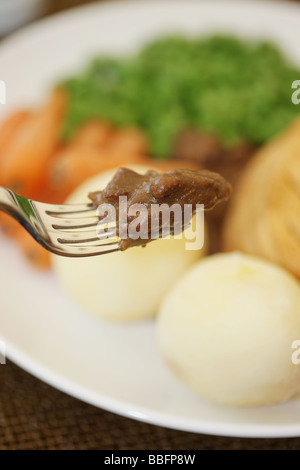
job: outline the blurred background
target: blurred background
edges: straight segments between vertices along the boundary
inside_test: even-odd
[[[37,19],[41,17],[76,6],[93,2],[90,0],[0,0],[0,36],[3,36],[23,25],[29,22]]]
[[[23,25],[40,17],[62,11],[77,6],[90,3],[104,1],[102,0],[0,0],[0,37],[5,35]],[[300,0],[291,0],[295,2]],[[115,1],[113,0],[104,0],[107,1]],[[127,0],[119,0],[123,2]],[[285,1],[287,0],[280,0]]]

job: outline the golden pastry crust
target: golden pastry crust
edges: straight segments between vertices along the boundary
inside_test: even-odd
[[[244,172],[234,193],[224,225],[222,237],[222,246],[225,251],[238,250],[247,253],[261,256],[279,264],[300,278],[300,118],[298,118],[288,130],[261,149],[252,160]]]

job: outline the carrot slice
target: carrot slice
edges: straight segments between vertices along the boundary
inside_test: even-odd
[[[27,110],[21,110],[14,113],[9,116],[3,121],[0,127],[0,160],[2,156],[8,145],[11,141],[15,134],[23,123],[27,120],[32,113]]]
[[[104,170],[128,164],[142,164],[145,158],[140,155],[114,155],[105,150],[100,151],[88,146],[70,146],[57,155],[51,170],[51,184],[58,192],[69,193],[73,191],[78,185],[88,178]]]
[[[121,129],[116,132],[108,147],[110,152],[114,154],[122,155],[129,155],[133,154],[138,155],[148,155],[149,146],[147,138],[145,134],[142,130],[135,128],[124,128],[126,129]]]
[[[44,184],[45,169],[49,163],[50,157],[54,154],[59,142],[61,127],[66,105],[66,93],[62,90],[58,89],[53,92],[49,101],[41,111],[35,113],[23,123],[3,155],[3,161],[1,167],[1,176],[2,184],[14,190],[19,193],[29,197],[40,186]]]
[[[87,122],[81,126],[75,134],[73,138],[70,143],[72,145],[84,145],[93,147],[98,148],[102,148],[107,145],[112,138],[114,132],[111,126],[107,123],[100,121],[91,120]]]
[[[14,238],[17,238],[19,234],[22,230],[25,230],[23,228],[16,220],[4,213],[0,213],[0,224],[1,230],[6,236]]]
[[[5,214],[1,213],[0,216],[0,223],[1,229],[4,234],[15,240],[15,241],[22,251],[28,261],[34,266],[39,269],[49,269],[51,266],[51,260],[50,253],[36,242],[32,236],[16,221],[12,218]]]

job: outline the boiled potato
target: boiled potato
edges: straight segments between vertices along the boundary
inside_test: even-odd
[[[292,363],[292,343],[300,337],[300,290],[299,283],[283,269],[257,258],[237,253],[215,255],[202,260],[189,270],[175,285],[165,299],[160,309],[157,329],[159,346],[164,357],[175,373],[186,385],[202,396],[214,402],[223,404],[248,406],[268,404],[286,401],[300,390],[300,367]]]
[[[110,320],[136,320],[151,316],[155,314],[163,297],[172,284],[177,280],[190,265],[199,259],[203,250],[185,250],[186,239],[176,239],[172,238],[154,241],[145,247],[137,247],[131,248],[124,252],[117,252],[95,257],[78,259],[53,256],[54,267],[62,286],[71,297],[87,311]],[[117,169],[100,174],[87,181],[74,192],[67,202],[72,203],[84,202],[88,200],[87,196],[89,192],[103,189],[112,178]],[[149,168],[138,166],[129,167],[144,174]]]

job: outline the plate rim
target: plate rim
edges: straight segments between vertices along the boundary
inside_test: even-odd
[[[98,392],[94,392],[83,386],[78,384],[71,380],[67,379],[50,368],[45,367],[36,360],[26,353],[20,351],[18,347],[14,346],[8,341],[4,340],[6,347],[6,356],[13,362],[24,370],[45,383],[64,393],[79,400],[106,411],[128,418],[145,423],[181,431],[194,433],[237,438],[276,438],[299,437],[300,433],[300,424],[286,425],[276,425],[276,426],[261,424],[260,425],[249,423],[242,424],[238,423],[231,424],[225,423],[215,423],[205,420],[195,420],[188,418],[178,418],[166,413],[156,412],[148,408],[111,398]]]
[[[65,18],[69,18],[79,16],[83,13],[88,13],[93,11],[118,8],[127,8],[131,6],[142,6],[141,0],[105,0],[100,3],[91,3],[84,5],[78,5],[36,20],[26,25],[22,26],[2,39],[0,43],[0,54],[4,48],[12,45],[16,42],[18,42],[29,34],[36,33],[41,30],[56,23],[63,22]],[[241,0],[215,0],[184,0],[184,5],[188,4],[225,5],[235,6],[239,8],[243,5],[243,8],[253,8],[254,5],[260,8],[270,7],[274,8],[295,11],[299,12],[300,6],[291,0]],[[143,0],[143,6],[152,7],[155,2],[158,4],[166,3],[182,5],[182,0]]]

